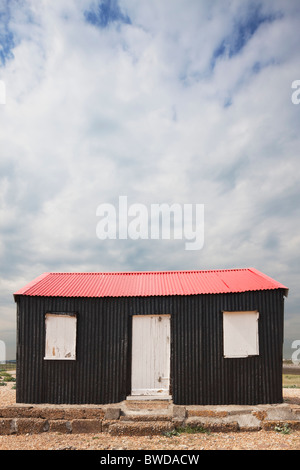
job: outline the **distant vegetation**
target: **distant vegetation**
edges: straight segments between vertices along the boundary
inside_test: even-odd
[[[0,371],[15,370],[16,368],[16,361],[7,361],[4,363],[0,363]]]
[[[295,375],[283,374],[283,387],[286,388],[300,388],[300,375]]]
[[[7,382],[15,382],[16,380],[9,372],[2,370],[0,370],[0,386],[6,386],[7,384]]]

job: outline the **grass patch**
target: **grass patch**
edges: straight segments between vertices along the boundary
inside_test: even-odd
[[[5,363],[0,363],[0,371],[12,370],[16,370],[16,363],[14,362],[7,362]]]
[[[16,380],[12,375],[5,371],[0,371],[0,386],[4,386],[8,383],[6,382],[16,382]]]
[[[186,433],[190,434],[201,433],[205,433],[209,434],[210,432],[211,431],[201,426],[198,426],[192,427],[188,425],[187,426],[179,428],[178,429],[180,433]]]
[[[274,429],[277,433],[278,432],[282,434],[290,434],[291,431],[289,425],[286,423],[278,425],[277,424],[274,428]]]
[[[184,427],[179,427],[173,430],[169,431],[164,431],[162,434],[167,437],[179,436],[182,434],[192,434],[203,433],[210,434],[210,430],[207,429],[201,426],[198,426],[192,427],[188,425]]]
[[[283,387],[286,388],[300,388],[300,375],[295,375],[283,374]]]

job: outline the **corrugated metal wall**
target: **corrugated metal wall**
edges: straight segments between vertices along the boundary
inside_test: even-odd
[[[112,299],[92,299],[60,298],[22,297],[19,302],[18,313],[17,377],[17,402],[52,403],[103,403],[116,402],[126,397],[127,390],[128,340],[130,318],[125,314],[123,303],[117,303]],[[52,360],[44,360],[45,338],[45,316],[46,312],[68,312],[77,314],[77,330],[76,361]]]
[[[196,404],[240,404],[277,403],[282,402],[282,355],[283,333],[283,297],[282,292],[276,291],[261,292],[230,295],[217,295],[193,297],[186,297],[184,309],[174,310],[173,321],[173,349],[176,354],[176,364],[173,375],[173,398],[175,403]],[[259,356],[244,358],[223,358],[223,332],[222,311],[256,310],[260,311],[259,324]]]
[[[57,298],[20,296],[17,300],[18,339],[17,344],[17,402],[34,403],[111,403],[123,401],[131,391],[131,316],[135,314],[171,314],[171,391],[174,404],[241,404],[278,403],[282,401],[282,354],[283,332],[283,290],[229,294],[185,296],[86,299],[80,298]],[[222,310],[253,310],[259,310],[259,356],[232,359],[223,357],[223,333]],[[77,313],[77,330],[76,361],[66,361],[44,360],[45,340],[45,316],[46,312],[60,312]]]

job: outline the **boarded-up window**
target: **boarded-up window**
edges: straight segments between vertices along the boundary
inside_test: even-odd
[[[46,314],[46,334],[45,355],[45,359],[72,360],[76,360],[76,315],[64,314]]]
[[[259,315],[258,311],[243,311],[227,312],[223,312],[223,329],[224,351],[224,357],[246,357],[259,354],[258,329],[258,321]]]

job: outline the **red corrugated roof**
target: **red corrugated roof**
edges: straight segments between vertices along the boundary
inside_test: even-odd
[[[143,296],[184,295],[227,293],[263,290],[284,289],[287,296],[288,288],[271,278],[253,268],[241,269],[198,271],[173,271],[151,272],[72,273],[45,273],[34,280],[18,291],[13,295],[40,296],[79,297],[120,297]]]

